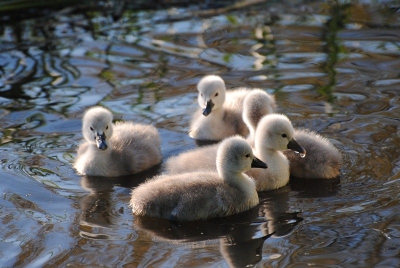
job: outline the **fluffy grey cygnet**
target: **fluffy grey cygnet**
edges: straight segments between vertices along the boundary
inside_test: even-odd
[[[130,205],[135,215],[144,215],[152,217],[164,218],[177,221],[186,221],[199,220],[217,217],[222,217],[242,212],[256,206],[259,202],[257,191],[253,180],[243,172],[253,167],[257,167],[266,168],[267,166],[261,161],[254,157],[251,147],[243,138],[236,136],[224,140],[219,147],[216,158],[217,171],[203,171],[173,175],[164,175],[158,176],[140,185],[132,191]]]
[[[341,161],[341,155],[339,151],[329,140],[314,132],[306,129],[298,129],[294,128],[294,139],[307,151],[307,156],[303,157],[299,154],[292,150],[287,150],[283,151],[284,154],[288,159],[290,163],[290,175],[299,178],[323,178],[327,179],[331,178],[335,178],[340,175]],[[271,113],[270,108],[271,102],[267,96],[263,96],[262,93],[252,92],[245,98],[244,103],[243,119],[250,130],[250,133],[247,139],[252,146],[254,146],[254,134],[262,117],[267,114]],[[271,167],[268,171],[272,170],[273,165],[271,163]],[[264,161],[268,161],[260,156],[259,156]]]
[[[82,131],[84,140],[79,146],[74,166],[78,173],[83,175],[96,176],[113,177],[137,173],[145,170],[160,163],[162,158],[160,147],[160,140],[158,132],[156,128],[150,125],[135,124],[131,122],[122,122],[112,123],[113,117],[112,113],[105,108],[97,106],[89,109],[84,113]]]
[[[243,101],[246,96],[255,89],[246,88],[242,87],[227,91],[226,89],[224,80],[220,76],[214,75],[208,75],[201,79],[197,86],[198,92],[198,101],[200,108],[194,115],[190,126],[189,135],[193,138],[199,140],[209,140],[218,141],[234,135],[240,135],[245,137],[249,134],[249,130],[242,118],[243,106]]]
[[[247,174],[256,178],[257,189],[260,191],[276,189],[285,186],[289,181],[290,176],[289,167],[289,162],[281,151],[289,149],[305,156],[306,152],[299,141],[299,144],[294,136],[294,130],[291,122],[285,115],[279,114],[270,114],[261,118],[256,129],[254,141],[254,152],[259,158],[270,166],[269,172],[259,172],[256,170],[250,170]]]
[[[290,175],[299,178],[324,178],[326,179],[338,177],[340,175],[341,161],[341,155],[339,151],[329,140],[314,132],[306,129],[296,129],[295,127],[293,135],[295,139],[307,152],[307,156],[303,157],[299,154],[292,150],[287,150],[283,151],[284,154],[290,162]],[[249,94],[244,101],[244,105],[243,118],[245,122],[250,130],[250,133],[247,139],[252,146],[254,146],[254,134],[262,117],[267,114],[271,113],[269,108],[271,104],[271,102],[268,97],[264,96],[261,93],[255,92]],[[269,171],[272,170],[273,165],[271,163]],[[263,161],[268,161],[264,159],[260,156]]]

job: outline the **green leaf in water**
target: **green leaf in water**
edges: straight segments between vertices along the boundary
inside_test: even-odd
[[[238,23],[236,16],[231,15],[227,15],[227,18],[230,23],[234,25],[237,25]]]
[[[232,55],[233,54],[226,54],[223,56],[223,60],[227,63],[229,63],[231,59]]]
[[[100,75],[100,77],[106,80],[107,81],[112,83],[112,82],[116,81],[115,75],[113,74],[114,73],[108,70],[103,71]]]

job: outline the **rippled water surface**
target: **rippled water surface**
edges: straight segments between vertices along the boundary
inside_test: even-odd
[[[140,11],[127,7],[118,19],[101,11],[73,8],[52,12],[44,16],[18,19],[3,14],[0,30],[0,136],[1,142],[0,267],[104,267],[219,267],[255,265],[262,267],[400,267],[400,99],[400,5],[395,1],[357,1],[351,4],[317,1],[259,1],[252,5],[241,4],[234,7],[225,1],[222,5],[208,6],[204,4]],[[260,205],[251,211],[227,218],[192,223],[176,224],[161,220],[133,217],[128,205],[131,189],[147,178],[162,171],[162,165],[142,174],[120,178],[94,178],[78,176],[72,168],[77,146],[81,140],[81,117],[85,109],[98,104],[110,108],[118,119],[155,124],[160,130],[164,160],[170,156],[197,146],[187,133],[192,111],[197,108],[195,85],[201,77],[210,73],[222,75],[228,88],[242,86],[262,88],[275,95],[280,112],[288,115],[296,127],[307,127],[329,138],[344,154],[340,180],[320,180],[292,181],[282,189],[260,194]]]

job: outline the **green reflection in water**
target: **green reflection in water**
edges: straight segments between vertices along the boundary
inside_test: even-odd
[[[325,24],[323,31],[322,39],[325,44],[323,50],[327,55],[327,59],[325,63],[322,68],[327,74],[328,78],[328,82],[318,88],[318,92],[325,97],[327,102],[331,103],[334,101],[333,90],[336,84],[336,77],[337,73],[335,69],[335,66],[339,59],[339,53],[345,53],[346,51],[344,47],[338,38],[338,32],[344,28],[345,24],[349,18],[349,9],[351,6],[351,4],[341,4],[334,0],[331,10],[331,17]]]

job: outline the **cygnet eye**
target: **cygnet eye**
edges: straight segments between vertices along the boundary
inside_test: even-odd
[[[108,128],[108,124],[106,127],[106,131]]]
[[[218,95],[218,91],[215,95],[216,98]]]
[[[95,131],[94,130],[91,126],[90,129],[91,131]]]
[[[247,158],[251,157],[250,156],[250,153],[249,153],[244,156]]]
[[[286,134],[282,134],[282,137],[285,138],[288,136]]]

